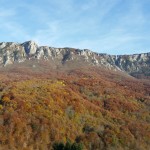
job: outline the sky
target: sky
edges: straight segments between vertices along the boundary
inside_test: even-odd
[[[89,49],[95,52],[102,53],[112,54],[116,55],[121,54],[129,54],[150,52],[150,0],[0,0],[0,42],[17,42],[22,43],[31,40],[36,42],[40,47],[45,45],[55,47],[70,47],[82,49]]]

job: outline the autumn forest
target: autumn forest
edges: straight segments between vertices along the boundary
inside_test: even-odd
[[[52,70],[39,72],[34,68],[20,67],[11,68],[7,68],[1,69],[0,78],[0,150],[45,150],[68,149],[89,150],[148,150],[150,146],[150,114],[149,110],[150,102],[150,84],[149,80],[143,79],[137,79],[131,76],[121,72],[117,72],[95,67],[70,69],[65,71],[50,69]]]

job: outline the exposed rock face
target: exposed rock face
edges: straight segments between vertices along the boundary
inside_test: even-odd
[[[37,50],[38,46],[35,42],[31,41],[26,41],[28,42],[23,42],[25,43],[21,44],[24,48],[27,55],[31,54],[35,54]]]
[[[120,69],[125,71],[129,73],[134,76],[142,74],[143,75],[150,76],[150,51],[149,53],[137,54],[132,55],[128,55],[118,56],[116,60],[116,64]]]
[[[150,75],[150,52],[148,53],[129,55],[121,55],[115,56],[117,55],[100,54],[90,51],[92,50],[84,49],[85,50],[70,48],[56,48],[45,46],[38,46],[35,42],[31,41],[28,41],[21,44],[17,43],[7,42],[0,43],[0,66],[5,66],[8,64],[12,64],[16,62],[18,63],[23,62],[28,59],[44,59],[45,61],[54,60],[54,64],[56,60],[59,64],[64,64],[70,61],[71,61],[75,63],[79,62],[87,64],[85,65],[101,66],[105,67],[109,69],[120,70],[125,71],[131,74],[138,73],[145,73],[146,75]]]

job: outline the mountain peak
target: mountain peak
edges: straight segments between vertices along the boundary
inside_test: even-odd
[[[36,51],[38,47],[38,46],[34,41],[30,40],[31,41],[27,41],[21,44],[24,48],[27,55],[30,54],[34,54]]]
[[[27,41],[26,41],[21,44],[33,44],[37,45],[35,41],[31,40]]]

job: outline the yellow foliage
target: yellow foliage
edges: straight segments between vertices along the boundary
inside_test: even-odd
[[[2,101],[8,103],[6,102],[10,102],[10,98],[6,96],[5,95],[2,99]]]
[[[1,106],[0,104],[0,110],[4,109],[3,108],[2,104]]]

